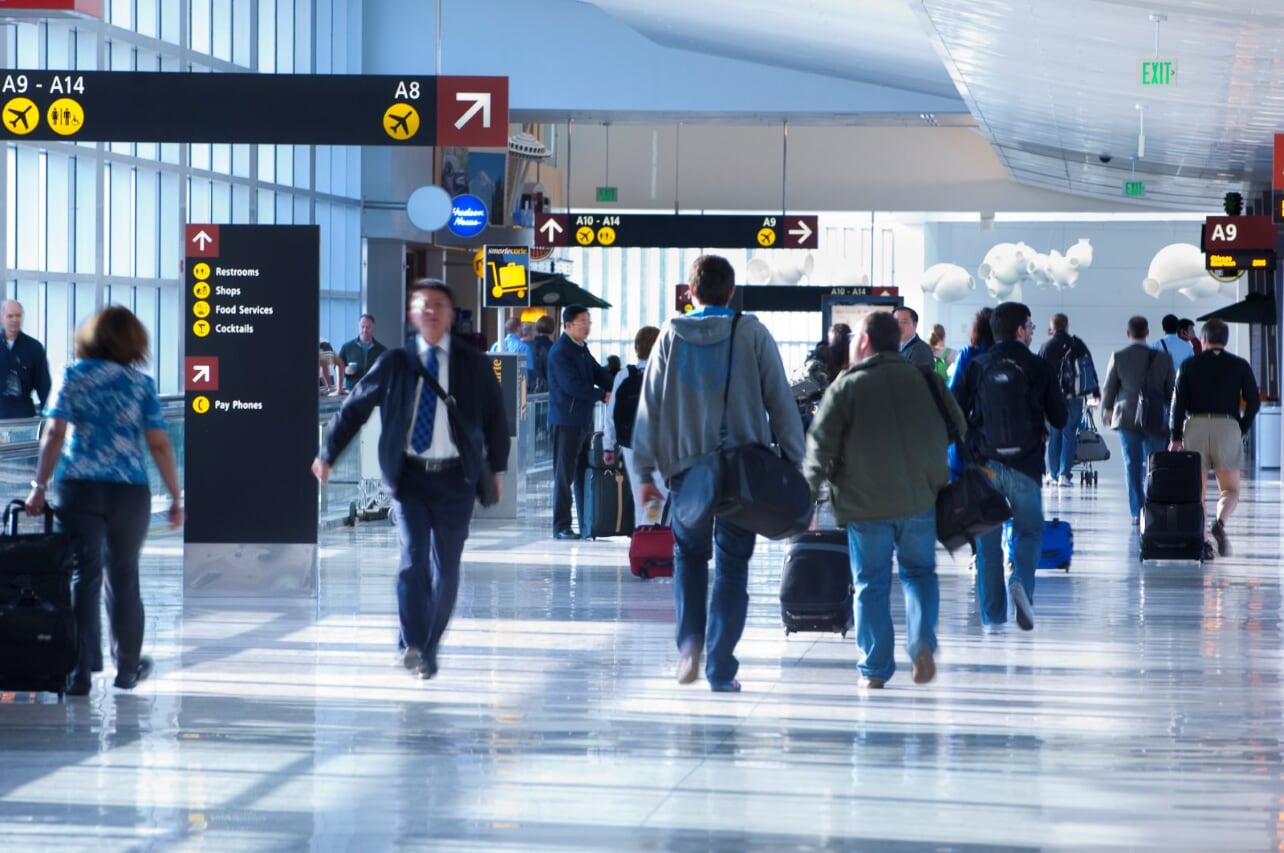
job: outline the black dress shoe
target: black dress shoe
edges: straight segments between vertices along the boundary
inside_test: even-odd
[[[578,534],[571,530],[567,529],[565,530],[559,530],[554,532],[554,538],[558,540],[578,539],[582,538]]]
[[[92,685],[91,677],[88,673],[76,672],[71,675],[68,679],[65,693],[69,696],[85,696],[89,695]]]
[[[147,679],[152,672],[153,664],[152,660],[146,656],[142,656],[136,666],[132,669],[124,669],[119,671],[114,683],[115,687],[128,690],[136,687],[139,682]]]

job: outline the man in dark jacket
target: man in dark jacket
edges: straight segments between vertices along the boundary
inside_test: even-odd
[[[1077,430],[1083,416],[1085,397],[1090,394],[1099,396],[1099,388],[1095,387],[1095,371],[1089,350],[1081,339],[1069,333],[1067,314],[1057,313],[1052,316],[1048,330],[1051,337],[1039,350],[1039,356],[1045,360],[1066,401],[1067,419],[1064,429],[1052,428],[1047,447],[1048,484],[1070,487],[1074,484],[1072,472],[1077,450]],[[1090,368],[1091,376],[1085,376],[1084,364]]]
[[[571,500],[573,492],[575,505],[582,523],[585,516],[583,501],[583,474],[587,467],[584,445],[593,432],[594,405],[599,401],[606,402],[610,397],[611,377],[588,350],[586,342],[591,330],[591,319],[586,307],[571,304],[563,310],[563,334],[549,351],[547,370],[549,393],[549,425],[552,436],[554,461],[554,501],[553,534],[555,539],[571,539],[579,537],[572,529]]]
[[[919,315],[915,310],[906,306],[895,309],[894,314],[898,322],[901,337],[899,351],[902,356],[912,364],[918,367],[930,370],[934,368],[935,357],[930,345],[917,335],[917,327],[919,320]]]
[[[979,538],[976,554],[978,598],[982,623],[987,633],[1000,633],[1006,620],[1009,596],[1020,628],[1028,631],[1034,628],[1032,600],[1044,526],[1040,481],[1044,472],[1045,420],[1055,429],[1065,428],[1067,415],[1064,395],[1045,362],[1029,350],[1034,330],[1029,308],[1022,303],[1008,302],[998,305],[990,318],[996,344],[968,364],[962,381],[953,388],[956,399],[968,420],[967,445],[983,462],[996,487],[1008,498],[1012,512],[1013,545],[1012,550],[1013,572],[1005,594],[1003,584],[1002,526]]]
[[[497,494],[510,452],[507,421],[499,384],[483,353],[449,332],[454,315],[453,294],[443,282],[429,279],[416,282],[411,294],[409,316],[418,333],[403,349],[386,352],[356,386],[329,426],[323,448],[311,467],[319,481],[326,482],[333,463],[378,405],[382,415],[378,454],[382,476],[393,497],[400,552],[397,591],[403,666],[425,680],[437,674],[437,649],[458,595],[460,558],[468,533],[481,467],[482,451],[493,472]],[[461,417],[483,432],[485,448],[460,447],[472,438],[455,430],[443,401],[422,377],[425,372],[434,376],[445,392],[455,400]]]
[[[45,350],[39,342],[21,331],[24,314],[21,304],[14,300],[5,300],[0,308],[4,327],[4,345],[0,350],[0,419],[28,418],[37,416],[38,410],[32,403],[31,396],[34,390],[39,401],[39,409],[43,409],[51,388],[51,377]]]

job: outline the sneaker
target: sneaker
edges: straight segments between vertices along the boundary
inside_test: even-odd
[[[1068,474],[1061,478],[1060,483],[1062,487],[1074,487],[1074,480],[1072,475]]]
[[[1014,607],[1018,626],[1022,631],[1030,631],[1034,629],[1033,607],[1023,586],[1019,581],[1010,584],[1009,591]]]
[[[719,682],[710,682],[710,688],[712,692],[719,693],[736,693],[741,692],[741,684],[735,679]]]
[[[983,634],[995,636],[1005,634],[1006,631],[1004,623],[988,623],[982,625]]]
[[[114,684],[117,688],[129,690],[135,688],[139,682],[146,680],[150,676],[153,666],[152,660],[146,656],[142,656],[135,667],[118,671]]]
[[[862,676],[859,680],[858,684],[859,688],[872,690],[877,689],[883,689],[885,685],[885,680],[880,678]]]
[[[1210,531],[1216,542],[1217,551],[1219,556],[1230,556],[1230,550],[1229,542],[1225,532],[1223,523],[1219,518],[1211,526]]]
[[[702,649],[698,645],[683,653],[679,657],[676,676],[678,683],[683,685],[693,683],[699,676]]]
[[[1058,482],[1057,478],[1050,474],[1044,476],[1043,483],[1044,486],[1055,486]]]
[[[929,651],[923,651],[915,657],[912,666],[912,681],[917,684],[925,684],[931,682],[934,678],[936,670],[933,653]]]

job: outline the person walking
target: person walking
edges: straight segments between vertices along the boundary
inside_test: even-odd
[[[899,356],[900,330],[895,317],[886,311],[868,314],[853,347],[853,367],[846,370],[826,392],[807,437],[807,453],[803,468],[816,500],[828,485],[836,521],[846,528],[856,593],[856,642],[862,654],[860,686],[870,689],[882,688],[896,671],[894,655],[895,636],[890,610],[892,560],[895,553],[905,600],[907,647],[914,683],[926,683],[934,679],[939,590],[935,566],[936,525],[935,506],[937,494],[949,480],[945,451],[950,439],[939,407],[943,406],[961,436],[967,430],[963,414],[938,375],[922,371]]]
[[[729,307],[735,288],[735,271],[724,257],[703,254],[692,263],[689,280],[693,311],[667,321],[655,346],[646,373],[633,436],[634,457],[644,502],[661,499],[661,492],[651,481],[656,469],[669,484],[673,506],[680,505],[686,472],[705,455],[722,446],[772,445],[773,434],[784,458],[800,465],[805,451],[802,426],[775,340],[754,315],[738,315]],[[739,692],[736,646],[743,632],[748,606],[748,563],[754,551],[755,534],[709,513],[692,520],[675,511],[671,520],[675,542],[674,579],[678,683],[689,684],[699,677],[702,652],[708,650],[704,673],[713,692]],[[710,598],[707,563],[715,558],[715,577]]]
[[[1012,512],[1012,574],[1005,593],[1003,585],[1004,567],[1002,548],[1003,527],[996,528],[978,539],[976,556],[978,601],[983,629],[988,633],[1000,633],[1006,620],[1008,600],[1013,606],[1019,628],[1028,631],[1034,628],[1033,608],[1036,566],[1040,554],[1044,523],[1040,482],[1044,473],[1045,421],[1057,430],[1066,427],[1065,397],[1045,361],[1030,351],[1034,328],[1028,306],[1014,301],[998,304],[990,319],[996,344],[968,364],[953,393],[968,422],[968,446],[993,478],[994,484],[1007,498]]]
[[[1073,488],[1074,482],[1072,472],[1077,452],[1077,431],[1083,416],[1086,396],[1100,394],[1090,352],[1082,340],[1069,332],[1069,322],[1066,313],[1055,313],[1050,320],[1048,332],[1051,337],[1039,350],[1039,356],[1045,360],[1051,373],[1056,379],[1066,402],[1067,414],[1065,428],[1050,428],[1047,449],[1047,484]]]
[[[104,583],[117,674],[113,685],[129,691],[152,674],[153,661],[141,653],[144,639],[144,611],[139,582],[139,559],[151,517],[151,496],[143,452],[145,444],[172,499],[166,515],[171,529],[185,521],[174,453],[166,432],[155,381],[137,368],[148,360],[148,333],[134,314],[122,306],[111,306],[90,317],[74,335],[74,354],[77,360],[66,370],[59,388],[49,399],[35,476],[24,505],[29,515],[40,516],[46,509],[46,488],[61,457],[57,483],[56,515],[73,541],[73,608],[79,639],[78,656],[66,690],[71,697],[90,694],[93,672],[102,668],[101,606]]]
[[[1208,470],[1213,470],[1219,491],[1216,515],[1210,529],[1219,556],[1228,556],[1231,550],[1226,525],[1238,505],[1243,454],[1243,436],[1247,435],[1260,408],[1259,389],[1250,364],[1245,360],[1225,350],[1230,335],[1227,323],[1218,319],[1210,319],[1202,326],[1202,351],[1187,361],[1177,377],[1171,412],[1172,438],[1169,449],[1199,452],[1201,460],[1201,505],[1205,496]]]
[[[635,512],[635,527],[659,523],[660,509],[654,504],[649,509],[642,500],[641,489],[642,482],[639,477],[632,447],[632,437],[647,364],[661,329],[654,326],[644,326],[635,334],[634,345],[637,362],[616,374],[603,425],[603,464],[609,467],[615,464],[617,452],[621,453],[633,492]],[[663,496],[667,497],[667,489],[658,475],[653,474],[652,480]]]
[[[1149,458],[1153,452],[1163,449],[1168,440],[1167,422],[1160,422],[1157,429],[1138,422],[1139,401],[1144,395],[1150,397],[1153,404],[1161,406],[1171,400],[1174,387],[1174,371],[1172,359],[1165,352],[1147,346],[1149,327],[1145,316],[1135,315],[1129,319],[1127,329],[1128,346],[1112,354],[1103,388],[1101,405],[1103,424],[1118,430],[1124,459],[1131,522],[1137,525],[1145,499],[1145,481]]]
[[[459,589],[461,556],[469,530],[484,455],[493,474],[495,494],[500,494],[510,443],[500,386],[484,354],[450,331],[456,309],[452,290],[438,279],[421,279],[412,286],[408,315],[417,333],[405,348],[385,353],[355,387],[328,426],[321,450],[310,468],[320,482],[327,482],[333,463],[378,406],[382,417],[378,455],[383,481],[391,494],[400,555],[396,586],[400,632],[398,644],[400,664],[423,680],[437,675],[439,645],[451,617]],[[461,442],[474,440],[453,426],[445,404],[424,376],[431,376],[455,402],[460,418],[482,432],[484,447],[461,448]]]

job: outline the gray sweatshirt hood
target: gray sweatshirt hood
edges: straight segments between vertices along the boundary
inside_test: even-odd
[[[708,345],[720,343],[729,338],[734,317],[730,315],[708,315],[690,316],[684,315],[670,319],[670,324],[676,336],[690,344],[699,345]],[[745,318],[742,317],[742,325]]]

